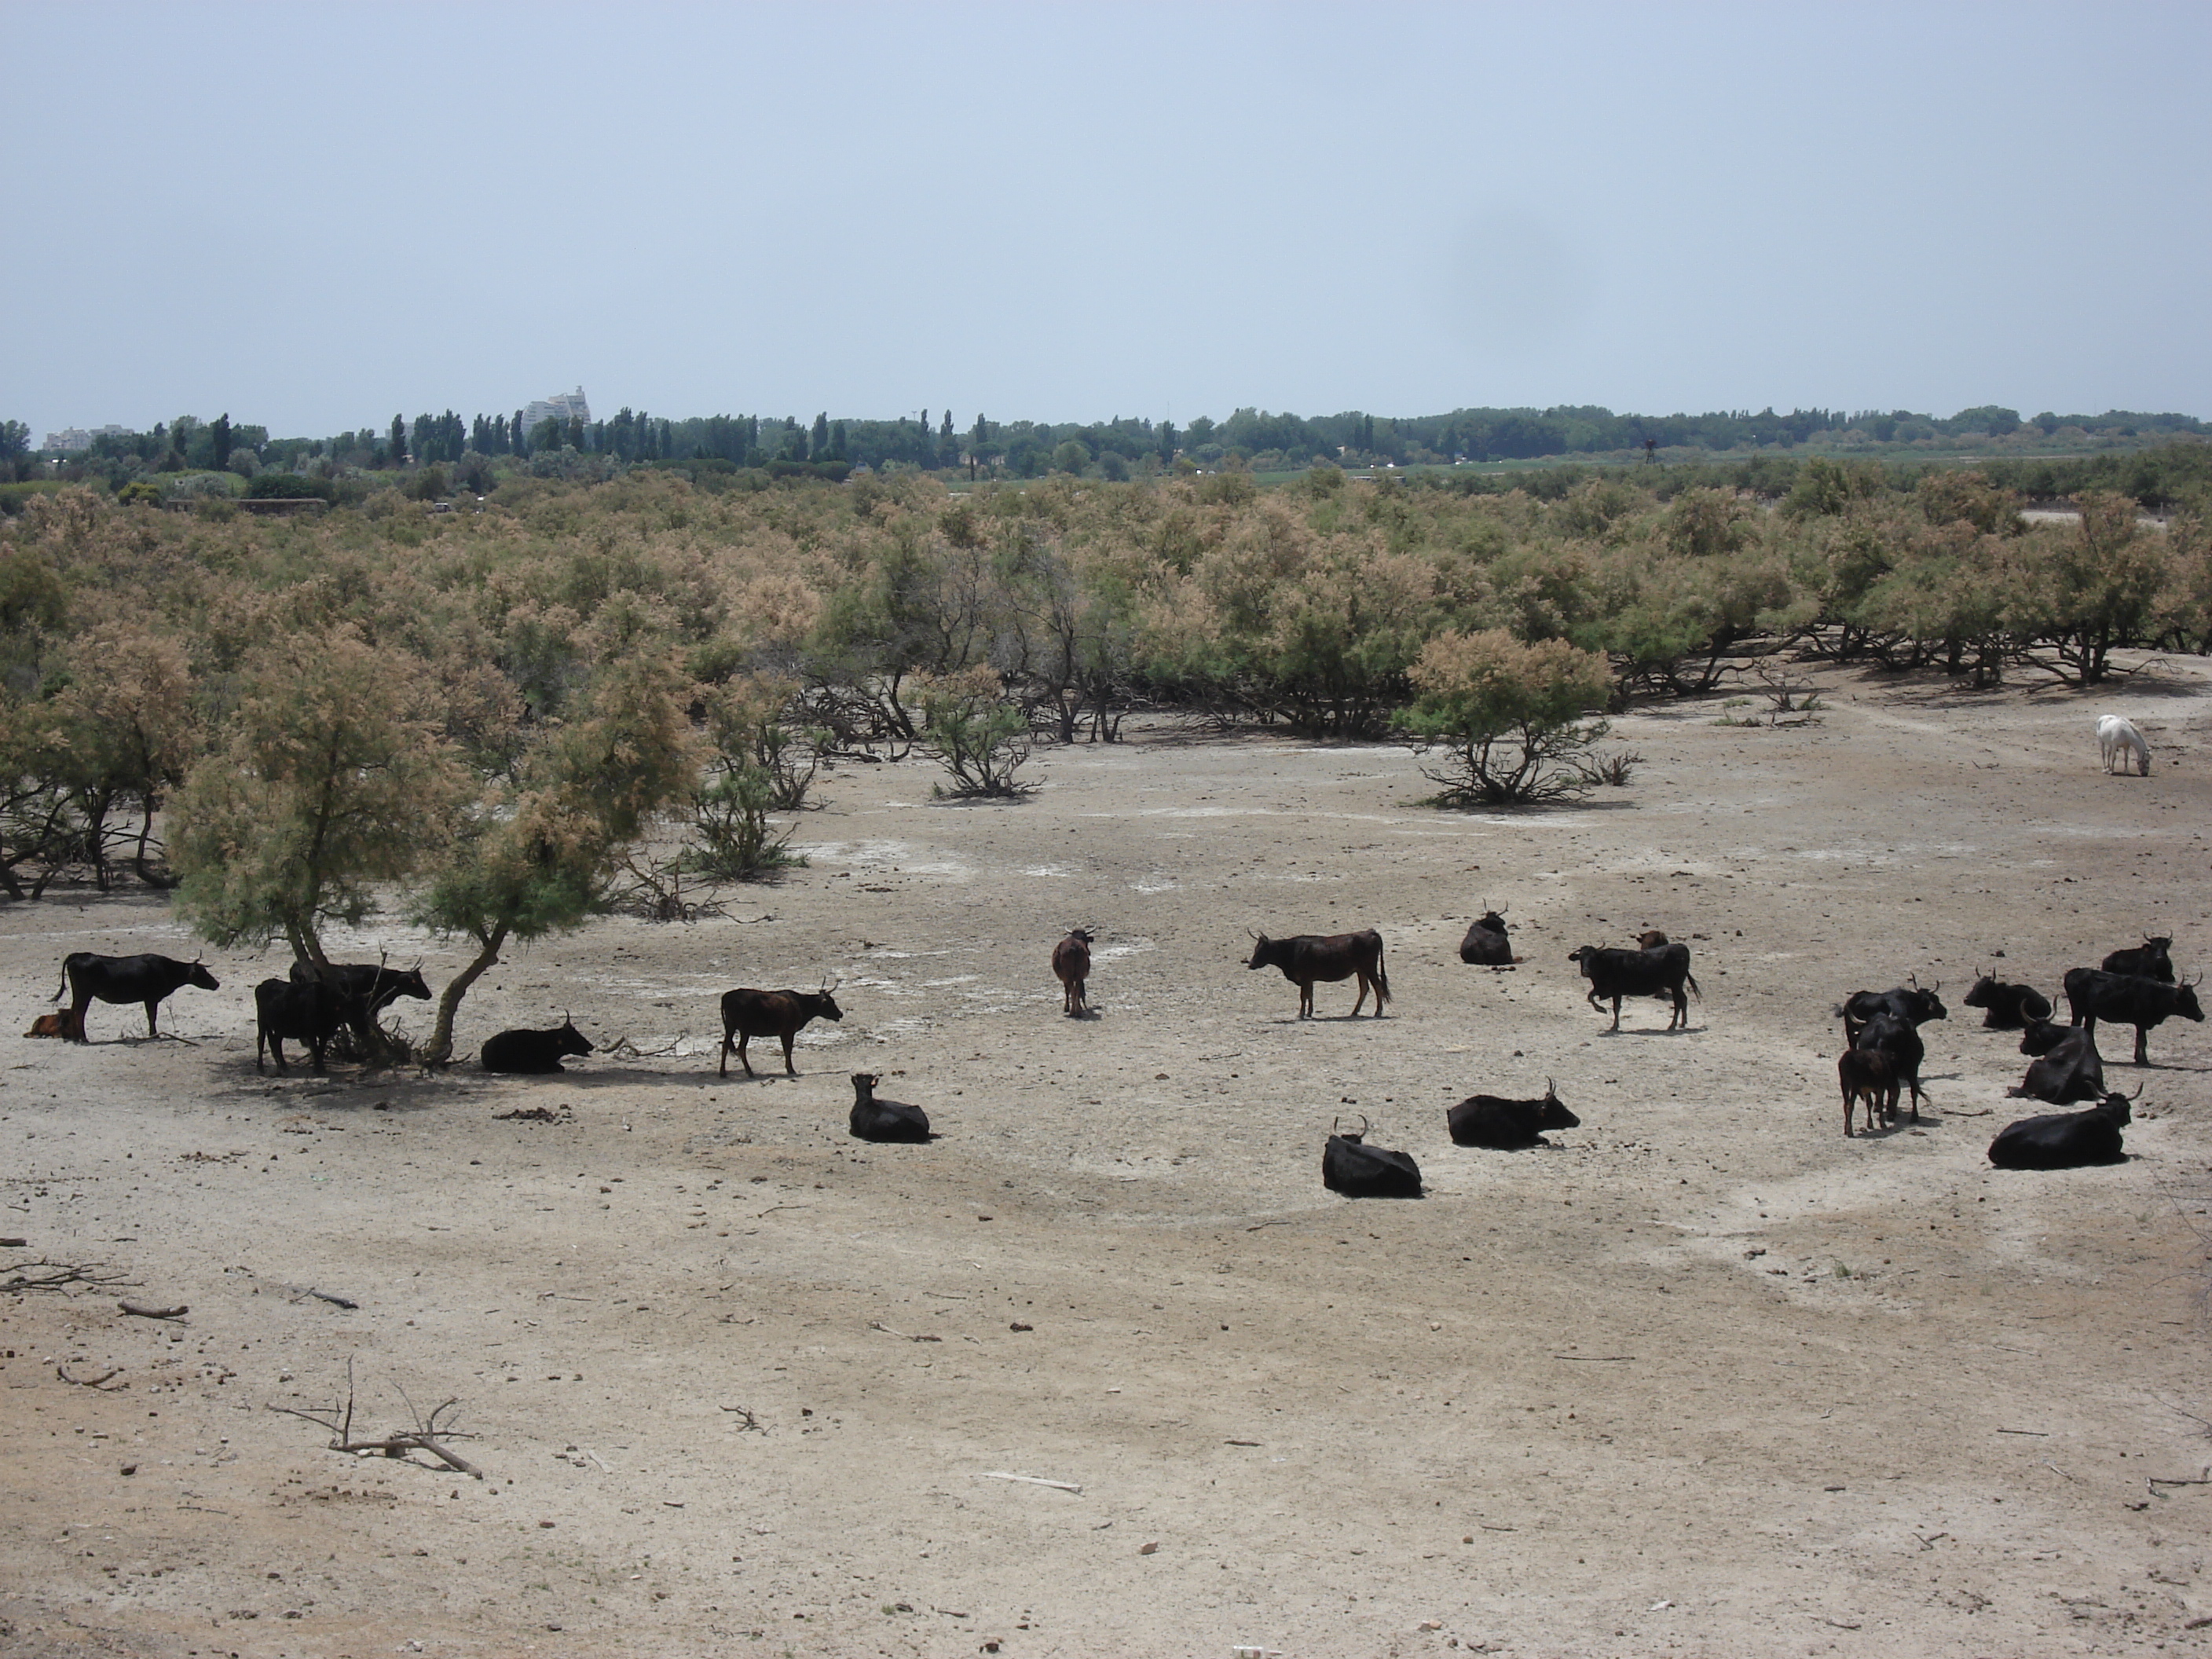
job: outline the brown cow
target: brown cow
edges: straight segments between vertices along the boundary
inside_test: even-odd
[[[1369,929],[1356,933],[1329,936],[1301,935],[1275,939],[1255,933],[1255,947],[1247,969],[1275,966],[1300,989],[1299,1018],[1313,1018],[1313,985],[1317,981],[1334,982],[1358,975],[1358,993],[1352,1015],[1356,1018],[1371,989],[1375,996],[1375,1017],[1380,1018],[1390,994],[1383,964],[1383,942],[1377,930]]]
[[[33,1026],[23,1034],[27,1038],[45,1038],[74,1039],[75,1035],[70,1024],[70,1016],[67,1012],[46,1012],[35,1018]]]
[[[1053,970],[1063,987],[1063,1012],[1071,1017],[1081,1017],[1087,1010],[1085,983],[1091,963],[1090,947],[1095,937],[1085,929],[1076,928],[1054,945],[1052,958]]]

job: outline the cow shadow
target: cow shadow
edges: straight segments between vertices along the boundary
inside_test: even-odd
[[[1683,1026],[1673,1028],[1631,1028],[1608,1029],[1599,1035],[1608,1037],[1674,1038],[1705,1032],[1710,1026],[1700,1024],[1693,1026]]]

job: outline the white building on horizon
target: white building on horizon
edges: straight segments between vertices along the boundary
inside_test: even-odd
[[[575,421],[588,424],[592,418],[583,386],[580,385],[573,393],[562,393],[528,403],[523,410],[523,435],[525,439],[545,420]]]

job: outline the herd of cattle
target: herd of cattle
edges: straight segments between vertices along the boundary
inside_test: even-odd
[[[2061,1105],[2092,1102],[2087,1110],[2022,1119],[1999,1133],[1988,1154],[1998,1167],[2049,1169],[2119,1160],[2130,1097],[2106,1091],[2094,1033],[2099,1020],[2135,1027],[2135,1063],[2147,1065],[2146,1033],[2172,1017],[2203,1021],[2195,981],[2176,983],[2168,938],[2146,938],[2143,945],[2063,975],[2070,1023],[2054,1022],[2052,1003],[2032,988],[1981,976],[1964,1000],[1985,1012],[1985,1029],[2022,1030],[2021,1051],[2033,1059],[2014,1095]],[[269,1057],[285,1073],[284,1042],[302,1045],[319,1073],[331,1045],[349,1028],[372,1053],[376,1020],[398,997],[430,998],[420,969],[304,963],[255,987],[257,1071]],[[1912,982],[1885,992],[1856,992],[1833,1012],[1843,1020],[1845,1049],[1837,1062],[1846,1139],[1862,1108],[1867,1133],[1894,1124],[1901,1092],[1918,1121],[1925,1050],[1918,1028],[1948,1014],[1937,993]],[[92,1002],[143,1005],[149,1036],[157,1036],[159,1004],[183,988],[221,988],[204,965],[153,955],[109,957],[81,951],[65,957],[58,1001],[69,997],[67,1012],[41,1016],[28,1034],[84,1041],[84,1017]],[[1672,1003],[1668,1030],[1688,1028],[1688,995],[1700,995],[1687,946],[1651,930],[1632,949],[1583,946],[1568,954],[1586,981],[1585,1000],[1618,1029],[1624,999],[1664,998]],[[1372,994],[1376,1018],[1391,999],[1381,934],[1373,929],[1339,935],[1257,936],[1248,969],[1276,968],[1299,989],[1298,1018],[1313,1018],[1315,983],[1358,980],[1355,1018]],[[722,996],[718,1077],[733,1051],[750,1078],[749,1042],[773,1037],[780,1042],[787,1074],[795,1076],[793,1039],[814,1019],[842,1020],[831,983],[815,992],[734,988]],[[1540,1145],[1545,1131],[1579,1127],[1550,1082],[1540,1100],[1474,1095],[1447,1111],[1446,1129],[1455,1146],[1510,1151]],[[1346,1196],[1420,1196],[1421,1174],[1411,1155],[1368,1145],[1365,1122],[1356,1131],[1333,1126],[1323,1152],[1323,1185]],[[479,1061],[486,1071],[527,1075],[561,1073],[564,1057],[591,1055],[594,1047],[567,1018],[558,1028],[501,1031],[483,1044]],[[868,1141],[922,1142],[933,1135],[921,1108],[876,1097],[877,1075],[854,1073],[850,1133]],[[1054,945],[1050,960],[1068,1016],[1085,1015],[1092,933],[1078,927]],[[1519,965],[1502,912],[1488,909],[1468,929],[1459,948],[1462,962],[1504,970]]]
[[[2099,1020],[2135,1027],[2134,1063],[2147,1066],[2146,1033],[2170,1018],[2205,1019],[2194,982],[2176,983],[2169,937],[2146,937],[2142,945],[2112,952],[2097,969],[2073,968],[2063,976],[2070,1022],[2056,1023],[2052,1002],[2033,988],[1981,975],[1963,1000],[1984,1012],[1984,1029],[2023,1031],[2019,1051],[2033,1058],[2012,1096],[2058,1104],[2094,1102],[2087,1110],[2038,1115],[2011,1123],[1991,1142],[1990,1160],[2003,1169],[2051,1169],[2116,1162],[2124,1156],[2122,1131],[2131,1119],[2131,1097],[2106,1089],[2094,1031]],[[1893,1122],[1900,1090],[1909,1090],[1913,1121],[1923,1096],[1918,1072],[1925,1052],[1917,1028],[1948,1015],[1939,997],[1940,984],[1931,990],[1911,985],[1881,993],[1857,992],[1834,1011],[1843,1022],[1846,1048],[1837,1062],[1846,1138],[1851,1135],[1855,1108],[1863,1103],[1866,1131]]]

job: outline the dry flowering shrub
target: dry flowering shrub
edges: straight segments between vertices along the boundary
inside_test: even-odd
[[[1502,805],[1580,797],[1593,786],[1585,753],[1608,729],[1590,712],[1603,706],[1610,689],[1605,656],[1555,639],[1527,645],[1500,629],[1471,634],[1445,633],[1429,641],[1410,672],[1418,701],[1398,716],[1401,731],[1431,761],[1424,775],[1445,787],[1439,805]]]

